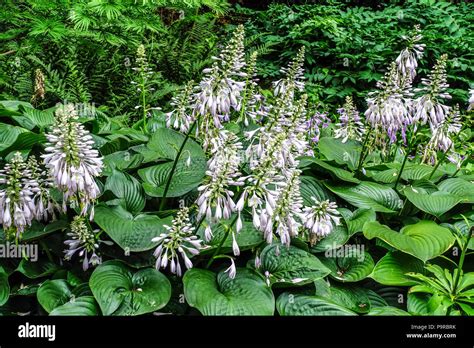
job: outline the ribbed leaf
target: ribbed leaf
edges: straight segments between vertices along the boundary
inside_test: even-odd
[[[350,140],[345,143],[338,139],[335,139],[331,137],[322,137],[318,144],[319,149],[322,155],[323,155],[329,160],[334,160],[339,164],[343,164],[348,165],[349,168],[353,170],[357,168],[358,163],[360,156],[361,147],[359,143]]]
[[[393,231],[388,227],[377,222],[369,222],[364,225],[364,234],[366,238],[371,239],[376,237],[381,239],[393,247],[397,249],[413,256],[425,262],[442,254],[450,248],[454,243],[455,239],[449,229],[439,226],[435,222],[423,220],[415,224],[406,226],[399,232]]]
[[[343,208],[339,209],[339,210],[347,226],[348,232],[350,236],[358,232],[362,232],[363,226],[365,222],[372,221],[376,221],[376,214],[374,210],[370,208],[360,208],[352,212],[350,210]]]
[[[350,172],[340,168],[332,166],[332,165],[321,160],[317,159],[313,157],[309,157],[310,161],[314,163],[318,168],[323,170],[324,172],[328,172],[337,178],[345,182],[358,183],[361,181],[354,177],[353,173]]]
[[[371,310],[367,315],[370,316],[410,316],[410,313],[398,308],[389,306],[385,306],[387,307],[376,307]]]
[[[223,271],[217,274],[207,270],[193,268],[187,271],[183,277],[184,291],[186,299],[189,305],[197,309],[205,316],[226,315],[264,315],[268,316],[274,314],[275,300],[272,291],[261,277],[248,269],[238,268],[235,279],[229,278],[228,274]]]
[[[70,301],[62,305],[57,307],[50,312],[50,316],[96,316],[100,314],[99,308],[93,296],[83,296]]]
[[[141,186],[139,182],[133,177],[125,173],[114,170],[111,176],[108,177],[104,189],[113,192],[116,197],[123,199],[125,203],[125,207],[128,211],[135,212],[135,213],[141,211],[145,206],[145,197]]]
[[[326,237],[321,240],[311,247],[311,252],[316,253],[321,252],[325,252],[331,250],[336,249],[342,246],[349,240],[350,236],[345,226],[340,225],[335,227],[331,233]]]
[[[358,185],[354,186],[333,186],[326,183],[326,187],[334,193],[354,206],[361,208],[371,208],[377,212],[384,212],[389,213],[401,208],[402,203],[396,192],[391,188],[376,183],[368,182],[362,182]]]
[[[265,247],[260,256],[261,260],[260,272],[264,273],[268,272],[271,284],[284,285],[304,285],[327,276],[331,271],[321,263],[319,259],[313,255],[303,250],[293,246],[286,247],[275,244],[272,244]]]
[[[319,201],[330,199],[330,197],[327,191],[321,183],[313,177],[309,176],[300,176],[300,192],[303,199],[305,205],[310,206],[314,204],[312,197],[316,198]]]
[[[48,280],[43,283],[39,288],[37,292],[37,297],[38,301],[45,310],[49,313],[58,307],[64,304],[69,301],[72,295],[71,291],[68,284],[66,280],[62,279],[57,279],[55,280]]]
[[[8,300],[10,292],[10,289],[8,279],[8,274],[4,271],[3,267],[0,266],[0,306],[4,305]]]
[[[328,267],[331,271],[331,277],[337,280],[345,282],[355,282],[364,279],[370,275],[374,267],[374,262],[370,254],[362,250],[359,250],[355,248],[346,250],[343,247],[337,250],[332,250],[332,254],[325,253],[327,257],[321,260],[327,268]]]
[[[441,182],[438,186],[440,191],[444,191],[457,196],[462,199],[463,203],[474,203],[474,183],[468,181],[463,179],[457,178],[451,178]]]
[[[324,298],[316,297],[318,296],[295,295],[288,293],[283,293],[278,297],[276,305],[278,313],[282,316],[351,316],[356,315],[356,313],[348,309],[330,301]]]
[[[424,266],[423,262],[416,258],[407,254],[400,252],[389,252],[379,260],[370,276],[372,278],[379,283],[386,285],[407,286],[414,285],[418,283],[404,274],[411,272],[424,273]]]
[[[462,201],[462,198],[458,196],[442,191],[431,193],[423,193],[421,189],[416,189],[412,187],[407,187],[403,192],[406,196],[409,201],[419,209],[430,214],[435,216],[440,217],[445,213],[450,210],[455,206]]]

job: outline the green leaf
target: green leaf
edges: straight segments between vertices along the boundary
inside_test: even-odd
[[[446,180],[445,180],[438,185],[439,190],[447,192],[460,198],[465,203],[474,203],[474,184],[466,180],[458,178],[451,178]]]
[[[347,164],[350,169],[354,170],[357,168],[359,159],[360,157],[361,147],[359,143],[350,140],[345,143],[338,139],[335,139],[331,137],[322,137],[318,143],[318,147],[322,155],[323,155],[329,160],[333,160],[340,164]]]
[[[0,266],[0,306],[4,305],[8,300],[10,293],[10,288],[8,280],[8,274],[4,271],[3,267]]]
[[[358,183],[361,181],[354,177],[353,173],[337,167],[335,167],[321,160],[317,159],[313,157],[309,157],[310,160],[318,167],[324,171],[332,174],[337,178],[345,182]]]
[[[367,315],[370,316],[409,316],[411,315],[407,312],[398,308],[389,306],[385,306],[387,307],[376,307],[372,309],[371,310]]]
[[[328,294],[322,295],[317,291],[315,295],[321,297],[327,298],[328,300],[338,304],[348,309],[357,313],[367,313],[371,307],[371,303],[368,294],[368,290],[364,288],[351,285],[343,284],[331,284],[328,288]]]
[[[380,259],[376,265],[370,277],[379,283],[384,285],[407,286],[418,284],[413,279],[406,276],[406,273],[413,272],[420,273],[424,273],[424,263],[416,258],[407,254],[398,251],[396,252],[390,252]]]
[[[326,299],[315,296],[309,296],[296,294],[295,295],[285,292],[278,297],[276,305],[278,313],[282,316],[351,316],[356,315],[356,313],[348,309]]]
[[[50,316],[97,316],[101,313],[93,296],[83,296],[70,301],[62,305],[57,307],[50,312]]]
[[[69,301],[72,296],[72,294],[68,284],[66,280],[62,279],[57,279],[55,280],[48,280],[43,283],[39,288],[37,292],[37,297],[38,301],[45,310],[49,313],[58,307],[64,304]]]
[[[32,225],[23,233],[22,238],[23,242],[36,240],[57,231],[63,230],[69,227],[69,221],[65,219],[60,219],[62,220],[57,220],[49,222],[45,225],[41,224],[37,221],[33,221]]]
[[[407,310],[410,314],[415,315],[429,315],[430,313],[429,314],[428,302],[430,295],[426,294],[418,293],[409,293],[407,299]]]
[[[141,186],[139,182],[133,177],[125,173],[120,172],[116,170],[113,170],[112,175],[108,177],[105,186],[104,190],[109,190],[118,198],[122,198],[125,202],[125,209],[134,213],[139,212],[145,207],[145,197]]]
[[[312,206],[314,203],[312,197],[316,198],[318,201],[322,201],[330,199],[330,197],[324,188],[319,182],[318,180],[313,177],[309,176],[300,176],[300,192],[304,202],[304,205],[308,206]]]
[[[275,300],[272,292],[263,279],[253,271],[248,269],[238,268],[236,276],[233,280],[223,271],[216,274],[208,270],[198,269],[193,268],[187,271],[183,277],[184,291],[186,299],[189,305],[197,309],[205,316],[224,315],[274,315]]]
[[[364,225],[364,234],[366,238],[371,239],[376,237],[381,239],[396,249],[411,255],[425,262],[442,254],[448,250],[454,243],[455,239],[449,229],[440,226],[432,221],[423,220],[415,224],[406,226],[399,232],[393,231],[388,227],[377,222],[369,222]]]
[[[158,244],[151,241],[154,237],[158,236],[165,231],[164,224],[170,224],[171,217],[161,219],[155,215],[148,215],[142,214],[134,216],[129,212],[119,206],[111,208],[101,205],[95,207],[95,215],[94,220],[112,239],[116,243],[123,249],[128,251],[137,252],[149,250]]]
[[[43,134],[38,134],[28,131],[19,133],[14,142],[8,146],[4,148],[0,146],[0,149],[4,149],[0,153],[1,156],[4,156],[11,152],[15,151],[24,150],[29,150],[36,144],[43,143],[47,140]],[[1,127],[0,130],[1,132]]]
[[[269,272],[269,279],[271,284],[286,285],[304,285],[325,277],[330,273],[330,270],[315,256],[303,250],[293,246],[286,247],[276,244],[266,245],[260,255],[261,261],[261,266],[260,271],[263,273]]]
[[[13,145],[20,134],[28,131],[25,129],[20,127],[16,127],[8,124],[0,123],[0,152],[1,152]]]
[[[328,267],[331,271],[331,277],[337,280],[345,282],[355,282],[364,279],[370,275],[374,267],[374,262],[370,254],[364,251],[354,247],[354,249],[349,247],[346,251],[344,247],[326,253],[326,258],[321,260],[327,268]]]
[[[163,159],[174,160],[176,157],[179,149],[185,139],[184,135],[168,128],[158,128],[153,134],[148,144],[148,148],[156,153],[156,159]],[[188,139],[181,154],[180,160],[185,161],[190,155],[193,160],[205,159],[205,155],[203,150],[194,140]]]
[[[59,266],[52,262],[40,258],[35,262],[24,259],[22,259],[17,269],[17,271],[21,273],[30,279],[34,279],[47,276],[52,274],[56,272],[59,268]]]
[[[431,193],[425,193],[420,189],[416,189],[412,187],[406,187],[403,192],[409,201],[419,209],[430,214],[435,216],[440,217],[445,213],[450,210],[455,206],[462,201],[462,198],[458,196],[442,191]]]
[[[114,260],[103,263],[96,268],[91,276],[89,283],[92,292],[102,311],[103,315],[138,315],[148,313],[159,310],[167,304],[171,297],[171,285],[168,279],[161,273],[155,269],[149,268],[144,269],[134,272],[122,262]]]
[[[167,197],[179,197],[198,187],[205,175],[206,167],[206,162],[203,160],[191,160],[189,167],[185,161],[179,161],[177,164],[168,189]],[[154,197],[163,197],[165,188],[167,182],[173,166],[173,162],[167,162],[165,163],[145,168],[139,170],[138,173],[143,182],[143,188],[148,195]]]
[[[22,107],[23,115],[25,117],[36,126],[40,128],[45,128],[43,127],[49,126],[54,123],[55,119],[54,114],[54,108],[46,110],[38,110],[33,108],[27,107]]]
[[[358,232],[362,232],[365,222],[372,221],[376,221],[376,214],[374,210],[370,208],[360,208],[352,212],[347,209],[341,208],[339,210],[347,226],[348,232],[350,236]]]
[[[402,207],[402,202],[397,194],[393,189],[376,183],[368,182],[362,182],[358,185],[354,186],[332,186],[326,183],[326,187],[334,193],[354,206],[361,208],[371,208],[377,212],[383,212],[390,213]]]
[[[346,227],[342,226],[336,226],[330,234],[326,237],[319,241],[310,249],[312,253],[325,252],[331,250],[336,249],[342,246],[349,240],[350,236],[348,232]]]

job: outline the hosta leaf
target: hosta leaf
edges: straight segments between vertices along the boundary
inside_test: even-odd
[[[126,210],[133,212],[138,212],[142,210],[145,206],[145,197],[141,186],[139,182],[133,177],[125,173],[114,170],[111,176],[108,177],[105,186],[104,190],[110,190],[116,197],[124,200]]]
[[[64,304],[69,301],[72,295],[71,291],[68,284],[66,280],[62,279],[57,279],[55,280],[48,280],[43,283],[39,288],[37,292],[37,297],[38,301],[45,310],[49,313],[58,307]]]
[[[235,279],[229,278],[228,274],[222,271],[217,275],[209,270],[197,269],[194,268],[187,271],[183,277],[184,291],[186,299],[190,306],[199,310],[205,316],[218,315],[274,315],[275,300],[272,292],[263,279],[254,272],[248,269],[238,268]]]
[[[0,155],[4,156],[9,153],[14,151],[25,150],[29,150],[36,144],[43,143],[47,140],[43,134],[38,134],[28,131],[19,133],[14,142],[0,152]],[[0,145],[0,149],[2,148]]]
[[[455,239],[449,229],[442,227],[431,221],[423,220],[415,224],[406,226],[399,232],[393,231],[388,227],[377,222],[369,222],[364,225],[364,234],[366,238],[371,239],[376,237],[381,239],[396,249],[411,255],[425,262],[442,254],[450,248],[454,243]]]
[[[428,294],[418,293],[409,293],[407,297],[407,310],[410,314],[415,315],[429,315],[428,301],[430,296]]]
[[[311,162],[312,162],[318,167],[324,171],[330,173],[340,180],[353,183],[358,183],[361,181],[360,180],[354,177],[353,173],[337,167],[335,167],[321,160],[317,159],[313,157],[310,157]]]
[[[362,232],[365,222],[372,221],[376,221],[376,214],[374,210],[370,208],[360,208],[352,212],[347,209],[341,208],[339,210],[347,226],[348,232],[350,236],[358,232]]]
[[[278,313],[282,316],[351,316],[356,315],[356,313],[344,307],[330,301],[324,298],[316,297],[318,296],[295,295],[288,293],[283,293],[278,297],[276,305]]]
[[[370,277],[379,283],[385,285],[408,286],[418,283],[405,274],[411,272],[424,273],[424,266],[423,262],[416,258],[407,254],[400,252],[389,252],[378,261]]]
[[[410,313],[398,308],[389,306],[385,306],[387,307],[375,307],[366,315],[371,316],[410,316]]]
[[[7,124],[0,123],[0,152],[3,151],[9,147],[13,144],[14,144],[19,134],[24,133],[22,132],[27,132],[27,130],[23,128],[14,126]]]
[[[39,110],[32,108],[26,107],[22,107],[23,115],[25,117],[36,126],[40,128],[43,128],[50,125],[54,123],[55,119],[54,114],[54,108],[46,110]]]
[[[95,208],[95,216],[94,220],[123,250],[135,252],[145,251],[154,247],[158,244],[150,240],[165,231],[163,224],[170,224],[171,217],[161,219],[155,215],[148,215],[142,214],[134,216],[130,213],[119,206],[111,208],[106,206],[100,205]]]
[[[143,155],[134,153],[131,151],[118,151],[105,156],[104,159],[104,168],[103,175],[111,175],[114,169],[120,171],[133,168],[137,168],[143,161]]]
[[[8,300],[10,292],[10,289],[8,279],[8,274],[4,271],[3,267],[0,266],[0,306],[4,305]]]
[[[337,280],[345,282],[355,282],[364,279],[370,275],[374,267],[374,262],[370,254],[362,250],[359,250],[355,248],[346,250],[345,251],[343,246],[342,248],[331,251],[333,255],[326,253],[327,257],[321,260],[327,268],[328,267],[331,271],[331,277]],[[340,257],[337,253],[343,254]]]
[[[269,272],[269,279],[272,284],[285,285],[304,285],[326,276],[331,272],[328,268],[324,266],[318,258],[311,254],[303,250],[293,246],[286,247],[276,244],[271,244],[264,248],[260,255],[261,261],[260,271],[263,273]]]
[[[319,201],[327,200],[331,198],[326,191],[323,185],[320,184],[318,180],[313,177],[309,176],[300,176],[300,189],[301,195],[306,206],[312,206],[314,203],[312,197],[316,198]]]
[[[329,160],[333,160],[340,164],[347,164],[349,168],[353,170],[357,168],[360,155],[361,147],[359,143],[350,140],[345,143],[338,139],[335,139],[331,137],[322,137],[318,143],[318,147],[322,155],[323,155]]]
[[[430,214],[435,216],[440,217],[445,213],[450,210],[455,206],[462,201],[461,197],[442,191],[431,193],[423,193],[420,189],[416,189],[412,187],[407,187],[403,192],[406,196],[409,201],[419,209]]]
[[[206,162],[203,160],[192,160],[189,165],[184,161],[179,161],[176,166],[167,194],[167,197],[179,197],[196,188],[202,181],[204,177],[206,168]],[[143,187],[146,193],[153,197],[163,197],[166,185],[173,166],[173,162],[168,162],[138,170],[138,174],[144,182]]]
[[[103,315],[138,315],[148,313],[159,310],[167,304],[171,297],[171,285],[168,279],[164,275],[153,268],[147,268],[134,272],[122,262],[113,260],[106,262],[98,266],[94,271],[89,282],[90,288],[102,311]]]
[[[36,261],[22,259],[17,269],[17,271],[21,273],[30,279],[34,279],[47,276],[52,274],[56,272],[59,268],[59,266],[52,262],[40,258]]]
[[[150,150],[155,151],[157,158],[162,158],[170,160],[174,160],[176,157],[180,147],[185,139],[184,135],[168,128],[158,128],[153,134],[147,146]],[[188,139],[181,154],[180,160],[184,160],[190,157],[196,160],[205,159],[205,154],[201,147],[193,139]]]
[[[342,246],[349,240],[350,236],[345,226],[336,226],[330,234],[326,237],[316,243],[315,245],[311,247],[311,252],[316,253],[321,252],[325,252],[331,250],[336,249]]]
[[[368,290],[364,288],[345,284],[331,284],[328,288],[328,293],[324,295],[321,294],[317,291],[315,295],[317,296],[326,298],[331,301],[336,303],[348,309],[357,313],[366,313],[370,310],[371,306],[370,300],[368,294]]]
[[[391,188],[376,183],[368,182],[362,182],[358,185],[354,186],[333,186],[326,183],[326,187],[334,193],[354,206],[361,208],[370,208],[377,212],[384,212],[389,213],[393,212],[401,207],[402,203],[396,192]]]
[[[85,296],[76,298],[62,305],[57,307],[50,312],[50,316],[96,316],[100,314],[99,308],[93,296]]]
[[[462,199],[463,203],[474,203],[474,183],[468,181],[463,179],[457,178],[451,178],[446,180],[445,180],[438,185],[439,190],[447,192],[456,196]]]

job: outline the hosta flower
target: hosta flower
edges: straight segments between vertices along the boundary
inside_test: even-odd
[[[407,43],[407,47],[401,51],[399,55],[396,59],[396,63],[399,70],[402,76],[409,76],[412,81],[416,75],[416,69],[418,65],[417,60],[421,59],[424,50],[425,44],[418,43],[422,38],[420,27],[417,24],[410,36],[401,36]]]
[[[244,54],[244,29],[241,24],[236,30],[229,42],[218,57],[214,57],[215,61],[211,68],[204,69],[205,76],[196,88],[195,99],[195,111],[203,117],[200,122],[200,133],[206,137],[213,128],[222,129],[222,123],[229,120],[229,114],[232,109],[239,111],[241,106],[241,94],[245,86],[245,82],[239,79],[246,77],[246,73],[242,70],[245,65]]]
[[[303,45],[299,50],[297,54],[291,61],[287,67],[283,67],[280,71],[285,75],[285,77],[273,83],[274,87],[274,96],[283,95],[287,95],[291,98],[293,98],[295,91],[304,91],[304,71],[303,67],[305,54],[305,49]]]
[[[237,272],[234,260],[232,259],[234,258],[230,258],[231,262],[231,264],[225,271],[225,273],[228,273],[229,278],[234,279],[236,275]]]
[[[173,97],[170,104],[176,108],[170,112],[166,113],[166,124],[168,128],[172,127],[179,130],[184,133],[187,133],[190,127],[191,123],[195,121],[195,116],[193,111],[191,107],[193,103],[193,97],[192,93],[194,81],[190,81],[181,92],[177,96]]]
[[[34,197],[38,192],[38,183],[31,177],[31,171],[26,165],[20,152],[16,152],[13,156],[10,162],[5,165],[4,169],[0,170],[0,184],[4,185],[4,189],[0,189],[0,222],[3,226],[3,228],[8,237],[13,236],[20,238],[26,227],[30,225],[35,216],[36,208],[34,202]]]
[[[468,110],[469,111],[474,109],[474,89],[473,89],[468,93],[470,93],[470,97],[468,103],[469,103]]]
[[[209,226],[206,229],[206,240],[208,241],[212,235],[210,228],[210,224],[218,221],[222,219],[229,219],[235,210],[235,204],[233,200],[234,193],[231,189],[236,186],[240,186],[244,183],[239,179],[241,175],[239,171],[239,166],[241,161],[240,152],[242,145],[236,136],[232,133],[223,129],[221,132],[226,140],[222,147],[217,149],[215,154],[208,162],[208,170],[205,174],[208,176],[203,185],[198,188],[200,194],[197,200],[197,204],[199,208],[198,218],[205,216]],[[240,211],[239,213],[239,220],[240,222]],[[239,221],[238,227],[241,225]]]
[[[264,233],[264,237],[267,243],[272,243],[274,230],[282,242],[280,243],[290,246],[291,237],[297,236],[300,225],[299,218],[302,212],[303,202],[300,193],[300,182],[299,178],[301,171],[297,169],[292,169],[288,176],[286,184],[278,189],[276,197],[274,201],[270,201],[262,211],[261,210],[259,229]]]
[[[172,221],[172,226],[163,225],[167,231],[152,239],[153,243],[157,241],[158,245],[153,255],[157,258],[156,265],[157,269],[169,267],[171,273],[181,276],[183,274],[181,266],[181,260],[187,269],[191,269],[193,265],[190,259],[192,256],[197,255],[202,247],[202,241],[193,233],[195,229],[191,224],[189,218],[189,208],[185,207],[178,211],[177,215]]]
[[[335,138],[341,138],[343,143],[350,139],[361,141],[365,130],[362,122],[358,112],[353,103],[352,98],[348,96],[343,107],[338,110],[339,116],[339,123],[336,124],[335,134]]]
[[[367,99],[368,108],[365,114],[366,119],[372,128],[381,128],[386,132],[389,137],[391,142],[396,142],[398,131],[403,131],[405,127],[413,122],[411,114],[411,101],[409,89],[411,83],[410,79],[406,80],[404,85],[400,85],[398,81],[399,77],[396,64],[392,63],[391,67],[382,80],[377,82],[378,91],[370,92]]]
[[[268,109],[264,102],[265,100],[258,87],[256,75],[257,52],[255,50],[250,57],[246,70],[246,77],[245,86],[242,95],[242,105],[238,121],[243,123],[246,127],[250,125],[250,120],[259,122],[267,115]]]
[[[47,221],[50,217],[55,218],[55,211],[61,211],[61,207],[57,203],[52,197],[50,193],[50,190],[54,185],[53,181],[48,171],[40,167],[35,158],[31,157],[28,161],[28,167],[31,172],[32,179],[38,184],[37,191],[33,197],[34,203],[34,216],[39,221]]]
[[[81,215],[86,215],[90,207],[98,196],[100,192],[94,178],[100,175],[103,165],[102,159],[99,155],[98,151],[92,148],[94,142],[91,136],[84,126],[77,121],[78,115],[73,105],[69,104],[59,106],[56,112],[56,121],[51,132],[46,134],[48,141],[46,149],[46,154],[42,155],[45,164],[50,170],[56,187],[63,191],[63,209],[66,210],[66,203],[69,202],[74,206],[78,206],[81,210]],[[93,206],[91,212],[91,220],[93,217]]]
[[[302,219],[304,222],[304,226],[309,232],[309,238],[311,245],[330,234],[334,227],[340,224],[340,218],[336,203],[327,200],[319,202],[315,197],[311,197],[314,202],[314,205],[310,207],[305,207],[303,210]]]
[[[320,138],[321,133],[321,129],[326,128],[328,127],[331,122],[331,121],[327,114],[325,113],[315,112],[315,114],[308,120],[306,125],[308,130],[308,136],[311,142],[314,143],[318,143]]]
[[[429,123],[431,127],[435,127],[439,124],[442,123],[449,111],[449,107],[443,104],[442,105],[443,99],[451,99],[451,96],[445,91],[449,86],[447,83],[446,67],[447,63],[447,55],[443,54],[438,60],[428,78],[423,78],[421,83],[425,86],[414,90],[417,92],[423,92],[424,94],[415,100],[416,119],[420,121],[424,124]]]
[[[67,234],[70,238],[63,243],[69,248],[64,251],[66,260],[71,260],[74,255],[78,253],[78,256],[83,258],[82,262],[83,270],[86,271],[91,266],[96,266],[100,264],[102,260],[98,253],[100,243],[111,244],[113,243],[100,240],[98,236],[99,234],[99,230],[92,231],[88,226],[83,216],[75,216],[70,226],[70,230]]]

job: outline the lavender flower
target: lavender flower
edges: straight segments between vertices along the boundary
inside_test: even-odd
[[[228,273],[229,278],[234,279],[236,275],[237,270],[236,269],[235,263],[233,258],[230,258],[231,262],[231,264],[225,271],[225,273]]]
[[[314,112],[316,113],[307,121],[306,126],[308,130],[308,136],[311,142],[317,144],[319,141],[321,133],[321,129],[326,128],[328,127],[331,122],[330,118],[328,117],[327,113]]]
[[[284,78],[277,81],[273,83],[274,87],[274,96],[283,95],[288,95],[289,98],[293,98],[295,91],[304,91],[304,70],[303,68],[305,52],[305,48],[303,45],[299,50],[297,54],[292,60],[288,66],[289,67],[284,67],[280,70],[285,76]]]
[[[0,221],[7,236],[14,235],[18,240],[26,227],[30,225],[35,216],[36,208],[34,202],[34,197],[38,190],[38,183],[32,178],[30,169],[26,165],[20,152],[16,152],[13,156],[10,162],[6,164],[3,170],[0,170],[0,183],[5,185],[4,189],[0,189]]]
[[[416,120],[420,121],[424,124],[429,123],[431,127],[435,127],[439,124],[442,123],[449,111],[449,107],[441,103],[443,99],[451,99],[451,96],[445,91],[449,86],[447,82],[446,68],[448,56],[444,53],[438,60],[428,78],[423,78],[421,83],[425,86],[414,90],[417,92],[424,92],[424,94],[415,100]]]
[[[70,232],[66,234],[71,238],[63,243],[69,248],[64,251],[66,260],[71,260],[74,255],[77,254],[81,257],[83,257],[82,265],[84,271],[87,271],[90,266],[96,266],[102,263],[102,259],[98,254],[99,245],[102,243],[111,245],[113,243],[109,242],[103,241],[98,238],[99,234],[99,230],[92,231],[88,226],[83,216],[75,216],[70,226]]]
[[[100,175],[103,165],[102,159],[99,155],[98,151],[92,148],[94,142],[88,131],[77,121],[78,115],[73,105],[69,104],[65,104],[58,107],[56,111],[56,121],[51,132],[46,135],[48,142],[45,150],[46,154],[42,155],[45,164],[51,171],[56,187],[63,191],[63,210],[66,210],[66,205],[68,201],[74,206],[78,206],[81,210],[81,215],[86,215],[90,207],[98,196],[100,192],[94,178]],[[93,205],[90,218],[93,219]]]
[[[159,236],[152,239],[153,242],[158,242],[158,246],[153,254],[157,258],[156,265],[157,269],[163,268],[164,270],[169,265],[171,273],[182,276],[181,259],[184,263],[187,270],[193,267],[190,257],[197,255],[202,247],[202,241],[193,233],[195,229],[191,224],[189,218],[189,208],[185,207],[178,211],[177,215],[172,222],[172,226],[163,225],[167,231]]]
[[[474,109],[474,89],[473,89],[468,93],[470,93],[469,102],[468,100],[469,104],[469,105],[467,110],[470,111]]]
[[[336,125],[335,134],[335,138],[342,138],[343,143],[350,139],[361,141],[365,130],[364,125],[361,120],[359,113],[353,104],[352,97],[348,96],[346,98],[344,106],[338,110],[339,115],[340,113],[339,121]]]
[[[327,200],[320,202],[315,197],[311,197],[315,204],[310,207],[305,207],[303,210],[302,219],[304,222],[304,226],[309,232],[309,240],[311,245],[313,245],[319,240],[330,234],[334,227],[340,224],[340,219],[336,204]]]
[[[418,65],[417,60],[421,59],[424,50],[425,44],[418,43],[423,37],[420,33],[421,31],[419,25],[415,25],[413,32],[408,36],[401,36],[407,43],[407,47],[401,51],[399,55],[396,59],[396,63],[401,76],[408,76],[412,80],[416,77],[416,69]]]
[[[192,93],[194,81],[189,81],[181,93],[176,96],[172,98],[170,104],[176,108],[170,112],[166,113],[166,124],[168,128],[172,127],[179,130],[184,133],[187,133],[190,127],[190,124],[195,121],[195,116],[193,111],[190,107],[193,103],[193,97]]]
[[[206,172],[208,178],[203,185],[198,188],[200,195],[197,200],[199,208],[198,218],[205,216],[208,223],[205,236],[208,242],[212,236],[209,223],[218,221],[223,218],[228,220],[235,209],[235,204],[233,200],[234,192],[230,190],[234,186],[239,186],[244,185],[242,181],[238,179],[241,175],[239,171],[239,167],[241,160],[239,152],[242,148],[242,144],[238,140],[237,136],[230,132],[225,130],[221,130],[221,137],[226,139],[221,147],[217,148],[215,154],[208,162],[208,171]],[[239,211],[239,222],[238,226],[241,226],[240,215]],[[239,232],[239,227],[236,232]]]

